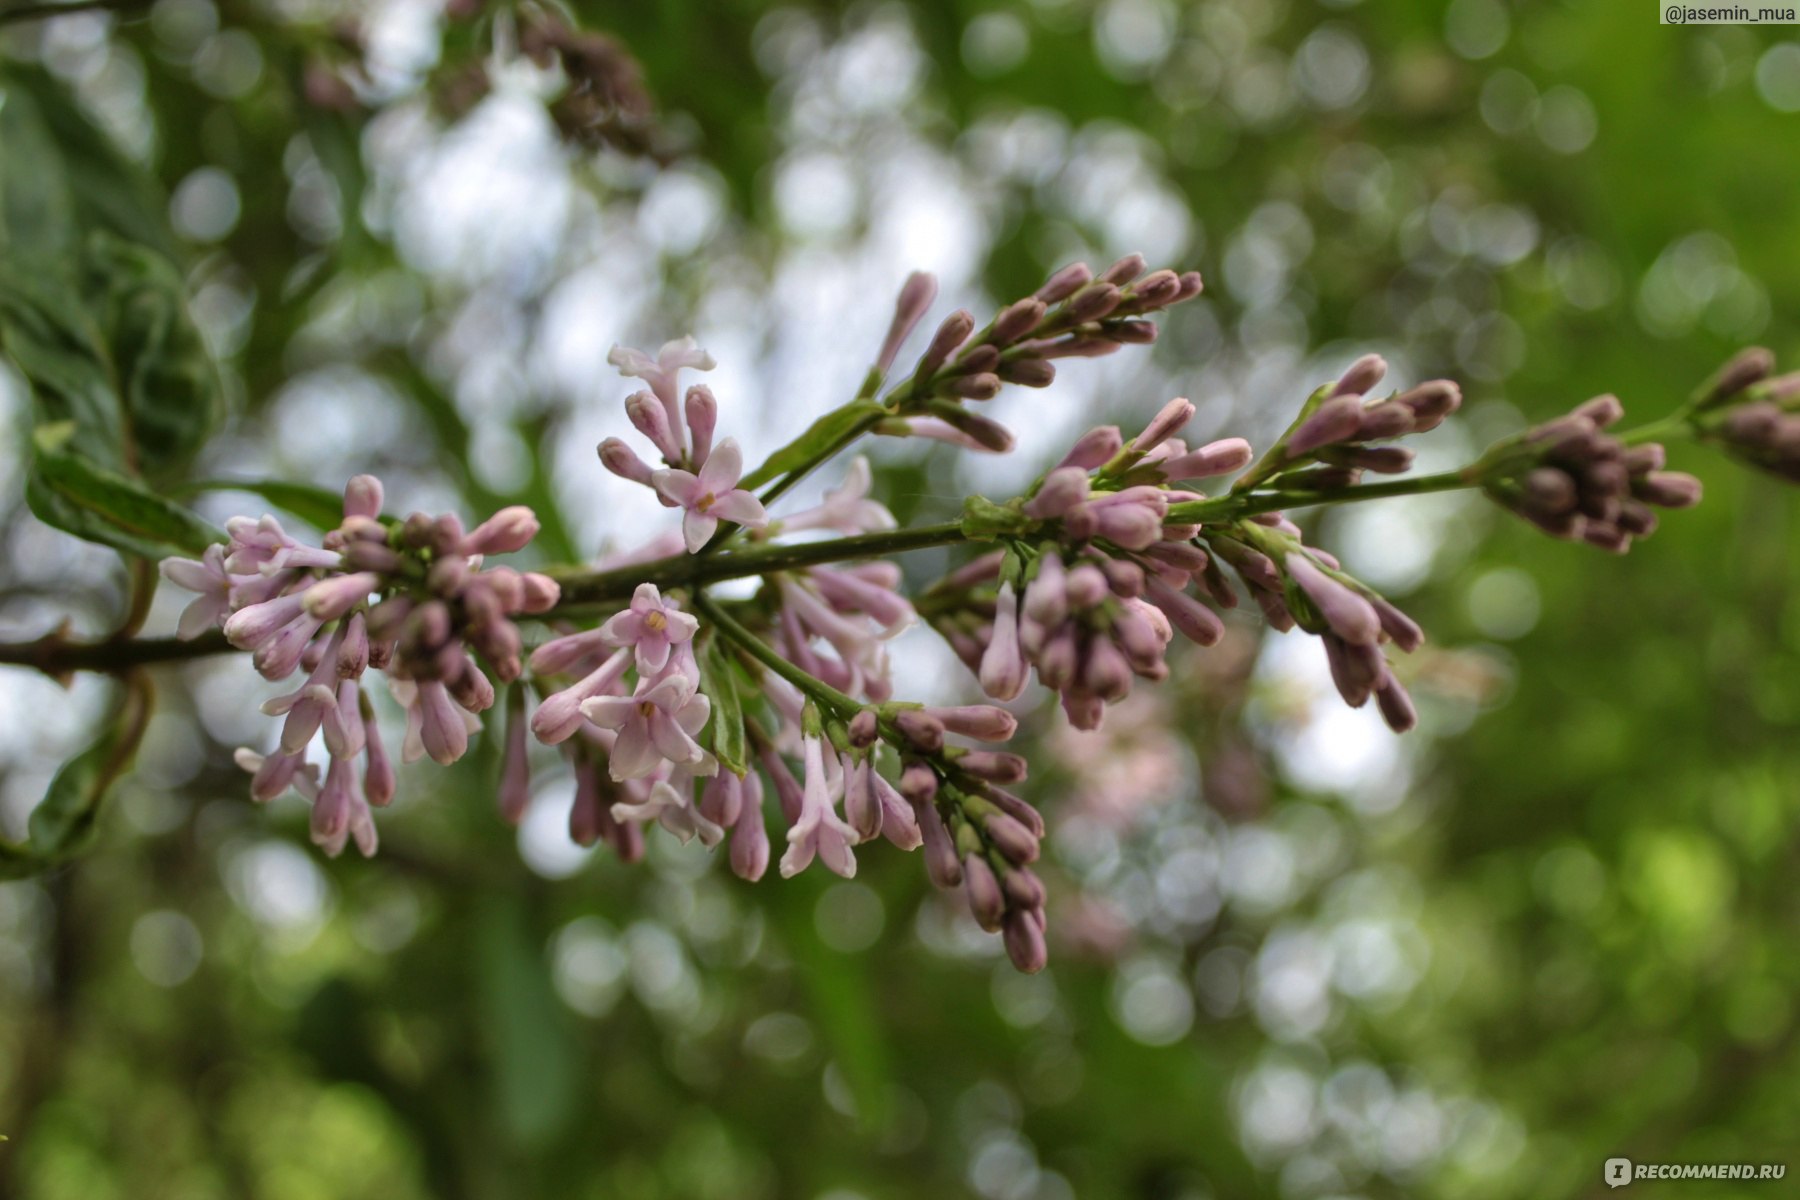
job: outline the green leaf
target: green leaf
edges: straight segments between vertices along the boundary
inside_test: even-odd
[[[74,214],[74,194],[64,169],[57,139],[48,128],[35,96],[9,71],[0,78],[0,254],[46,262],[69,259],[80,243]]]
[[[261,480],[207,480],[188,485],[181,489],[182,494],[222,491],[241,491],[255,495],[322,531],[329,531],[338,527],[343,521],[343,497],[341,493],[315,485],[265,479]]]
[[[128,767],[146,728],[152,705],[151,687],[142,674],[130,678],[121,707],[101,723],[101,734],[88,748],[66,763],[56,774],[42,802],[31,813],[28,824],[29,841],[25,844],[0,843],[0,878],[16,878],[41,872],[80,852],[90,840],[106,795]]]
[[[39,277],[16,269],[0,269],[0,347],[30,386],[36,425],[68,425],[62,449],[116,470],[126,470],[127,430],[109,358],[102,343],[100,331],[74,290],[52,276]]]
[[[64,423],[39,427],[34,434],[34,452],[25,498],[34,514],[47,523],[75,535],[140,557],[159,558],[174,554],[198,555],[211,543],[225,540],[222,532],[191,511],[151,491],[130,478],[64,450],[75,430]]]
[[[187,307],[185,283],[171,262],[156,252],[98,232],[89,241],[85,264],[90,309],[101,320],[129,436],[129,458],[144,476],[161,480],[178,477],[222,420],[225,404],[216,368]]]
[[[824,457],[887,414],[883,407],[871,401],[858,401],[833,410],[820,418],[796,439],[779,450],[757,469],[741,480],[740,487],[754,490],[792,471],[805,468],[815,460]]]
[[[701,657],[702,690],[711,699],[711,717],[708,727],[712,752],[719,762],[741,777],[749,770],[749,763],[744,716],[731,661],[716,639],[709,643]]]
[[[0,251],[44,263],[70,263],[82,249],[86,231],[104,230],[130,242],[146,245],[173,259],[179,248],[167,221],[168,201],[151,176],[121,152],[115,142],[84,115],[71,93],[42,70],[14,61],[0,71],[0,242]]]
[[[477,983],[484,1007],[502,1126],[513,1142],[526,1147],[543,1147],[563,1132],[574,1114],[579,1088],[579,1050],[555,992],[539,938],[534,935],[521,902],[514,896],[493,894],[481,902],[477,931]]]

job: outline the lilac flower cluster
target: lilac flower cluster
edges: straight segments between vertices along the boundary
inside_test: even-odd
[[[1168,521],[1169,500],[1196,497],[1196,492],[1170,492],[1168,484],[1237,472],[1249,462],[1252,449],[1241,439],[1226,439],[1191,449],[1176,435],[1195,412],[1192,403],[1176,398],[1128,444],[1113,425],[1084,434],[1059,464],[1047,473],[1019,509],[1045,540],[1017,540],[1007,551],[985,557],[948,583],[952,591],[998,582],[990,605],[938,609],[933,621],[991,696],[1008,701],[1020,695],[1032,670],[1042,684],[1058,692],[1070,721],[1082,729],[1098,728],[1105,708],[1129,695],[1134,676],[1158,681],[1167,675],[1165,652],[1177,631],[1203,646],[1216,643],[1224,629],[1217,615],[1186,590],[1215,567],[1195,541],[1200,526]]]
[[[1431,380],[1400,393],[1377,399],[1368,398],[1386,374],[1387,364],[1378,354],[1359,357],[1335,382],[1314,391],[1291,426],[1256,467],[1239,478],[1233,489],[1240,492],[1275,481],[1285,490],[1317,490],[1343,488],[1360,482],[1364,470],[1386,475],[1403,473],[1412,467],[1414,456],[1409,448],[1388,444],[1403,436],[1432,430],[1461,406],[1461,389],[1450,380]]]
[[[1022,971],[1045,962],[1045,886],[1035,871],[1045,820],[1013,787],[1027,779],[1026,759],[1003,749],[1017,720],[997,704],[926,707],[895,699],[888,643],[924,614],[994,700],[1015,701],[1032,676],[1057,694],[1072,727],[1092,731],[1141,679],[1166,679],[1175,635],[1208,647],[1224,636],[1224,611],[1248,594],[1273,628],[1318,636],[1340,695],[1404,732],[1418,716],[1385,651],[1417,651],[1423,631],[1274,509],[1342,497],[1474,486],[1550,531],[1619,550],[1655,526],[1649,506],[1682,507],[1699,500],[1698,481],[1664,469],[1662,446],[1612,436],[1621,406],[1606,396],[1505,442],[1466,471],[1362,486],[1363,473],[1403,474],[1414,459],[1399,439],[1434,428],[1461,405],[1460,389],[1441,379],[1380,397],[1387,364],[1370,354],[1315,391],[1260,461],[1240,437],[1190,446],[1182,436],[1196,407],[1174,398],[1130,440],[1113,424],[1090,430],[1022,496],[1004,505],[970,497],[961,523],[925,531],[998,544],[910,602],[894,562],[854,558],[897,527],[860,457],[815,505],[784,516],[768,511],[790,486],[864,432],[931,437],[994,453],[1011,447],[1011,433],[971,408],[1009,383],[1048,386],[1059,358],[1098,356],[1157,336],[1146,316],[1199,294],[1199,275],[1150,271],[1133,255],[1097,274],[1076,263],[978,329],[967,311],[945,319],[907,378],[888,386],[900,350],[937,295],[930,275],[911,276],[859,397],[785,449],[762,497],[751,493],[736,441],[718,437],[719,402],[705,385],[682,386],[681,373],[715,366],[690,337],[667,343],[655,354],[614,346],[608,361],[646,386],[624,400],[625,415],[662,461],[655,467],[618,437],[597,447],[606,470],[651,490],[682,524],[598,566],[643,568],[630,602],[590,629],[569,622],[549,577],[484,566],[485,556],[521,549],[538,529],[529,509],[508,508],[468,533],[451,517],[382,521],[380,485],[364,475],[346,489],[345,520],[316,547],[294,541],[271,519],[232,522],[230,545],[163,565],[170,579],[201,594],[180,623],[189,638],[217,623],[271,680],[307,671],[303,685],[266,707],[286,720],[275,754],[241,754],[259,800],[293,786],[314,801],[314,838],[335,854],[351,839],[373,851],[371,809],[390,800],[395,782],[360,681],[367,666],[383,668],[409,717],[404,757],[460,758],[478,717],[528,665],[514,615],[541,615],[553,634],[529,653],[529,687],[511,687],[497,800],[504,818],[517,823],[530,805],[529,737],[561,750],[576,777],[570,836],[635,861],[650,825],[727,854],[739,877],[761,879],[774,856],[764,802],[771,794],[785,830],[777,869],[789,877],[814,865],[852,877],[859,847],[880,838],[922,854],[931,879],[961,896]],[[1680,418],[1772,470],[1800,477],[1800,382],[1772,378],[1767,355],[1739,357]],[[754,596],[726,601],[703,590],[708,578],[759,577]],[[782,539],[822,533],[861,540],[818,556]],[[322,780],[304,750],[321,731],[331,759]],[[1209,500],[1197,482],[1236,476],[1227,493]],[[739,528],[758,544],[727,546]]]
[[[1300,528],[1276,512],[1207,531],[1205,538],[1213,553],[1232,567],[1272,628],[1285,632],[1298,627],[1321,638],[1334,684],[1347,705],[1359,709],[1373,697],[1385,722],[1397,733],[1414,728],[1418,718],[1409,694],[1395,676],[1382,649],[1388,643],[1409,654],[1423,644],[1424,634],[1416,623],[1378,593],[1346,573],[1336,558],[1322,549],[1302,545]]]
[[[1624,408],[1615,396],[1603,395],[1585,402],[1566,415],[1544,423],[1496,446],[1472,469],[1486,493],[1499,504],[1554,536],[1588,543],[1616,553],[1626,553],[1633,539],[1650,535],[1658,520],[1651,506],[1686,509],[1701,501],[1701,482],[1691,475],[1663,470],[1667,456],[1662,445],[1652,442],[1629,445],[1603,431],[1623,417]]]
[[[1725,365],[1695,398],[1693,420],[1702,437],[1716,442],[1736,458],[1790,482],[1800,483],[1800,371],[1773,377],[1774,357],[1767,349],[1753,348],[1741,352]]]
[[[272,516],[231,520],[228,544],[210,546],[200,560],[166,559],[161,570],[172,583],[199,594],[180,617],[179,636],[192,638],[215,626],[272,682],[306,671],[300,687],[263,705],[264,713],[284,717],[278,748],[268,756],[241,749],[237,761],[252,773],[252,796],[266,802],[292,787],[312,803],[312,839],[335,856],[352,839],[365,856],[373,853],[377,840],[370,809],[390,802],[397,782],[361,679],[370,666],[383,671],[408,720],[401,758],[408,763],[426,755],[445,765],[461,757],[496,693],[477,657],[504,683],[521,673],[522,640],[512,617],[545,612],[558,602],[559,586],[545,575],[483,565],[486,555],[515,552],[529,543],[540,527],[529,508],[508,507],[469,532],[454,518],[415,514],[397,525],[381,520],[382,484],[367,475],[353,478],[345,490],[343,522],[314,547],[292,538]],[[329,759],[324,777],[306,760],[308,744],[322,732]],[[359,756],[365,763],[360,782],[354,767]]]
[[[593,630],[570,632],[537,648],[530,663],[546,694],[529,724],[541,742],[569,746],[579,781],[571,833],[585,845],[604,839],[627,859],[642,851],[641,827],[653,820],[684,840],[697,836],[709,848],[731,835],[731,862],[736,873],[755,880],[767,869],[770,852],[762,811],[765,788],[760,773],[727,771],[695,740],[710,712],[697,651],[698,620],[646,583],[628,608]],[[893,514],[869,496],[873,476],[865,458],[853,459],[843,481],[812,507],[773,521],[750,492],[737,487],[743,460],[730,438],[713,445],[718,407],[709,389],[695,385],[680,398],[679,371],[711,368],[714,361],[689,338],[666,344],[656,356],[616,347],[610,361],[651,386],[626,400],[627,415],[669,464],[654,471],[619,439],[608,438],[599,448],[601,460],[613,473],[655,489],[666,505],[684,510],[682,544],[691,554],[705,550],[723,519],[773,537],[820,530],[847,536],[895,528]],[[761,696],[774,732],[753,721],[758,758],[790,826],[781,871],[792,875],[816,859],[840,874],[854,873],[856,843],[881,835],[909,849],[920,843],[912,812],[862,755],[846,765],[835,744],[805,730],[808,700],[782,676],[730,658],[716,637],[706,651]],[[893,695],[885,643],[915,620],[911,606],[899,593],[899,570],[889,562],[793,569],[767,578],[769,640],[777,653],[820,684],[862,701],[883,703]],[[515,787],[501,807],[515,818],[523,809],[524,772],[514,770]],[[611,566],[656,557],[669,547],[659,540]],[[782,754],[802,759],[805,783],[796,781]],[[839,807],[860,817],[854,826],[839,814]]]
[[[1035,293],[1002,307],[985,327],[977,330],[973,314],[959,309],[940,323],[910,376],[895,387],[884,403],[895,414],[876,426],[876,432],[892,436],[930,437],[980,452],[1005,453],[1013,446],[1013,434],[997,421],[967,408],[964,402],[992,400],[1006,383],[1036,388],[1048,387],[1056,377],[1056,359],[1102,357],[1127,346],[1154,343],[1158,327],[1146,317],[1199,296],[1203,285],[1198,272],[1149,271],[1143,257],[1133,253],[1096,274],[1087,264],[1078,262],[1058,270]],[[886,377],[903,342],[917,326],[937,294],[933,277],[917,272],[905,284],[871,381],[877,386]]]
[[[767,526],[767,516],[759,499],[737,485],[744,472],[741,452],[733,438],[714,443],[719,405],[706,385],[693,385],[681,397],[678,378],[683,369],[711,370],[714,359],[689,337],[666,343],[655,356],[630,348],[615,346],[607,359],[625,375],[642,379],[650,388],[633,394],[624,402],[628,419],[656,448],[667,467],[653,470],[621,439],[609,437],[597,449],[604,467],[620,477],[653,488],[663,505],[683,511],[683,537],[689,553],[697,553],[714,537],[722,520],[756,530]]]

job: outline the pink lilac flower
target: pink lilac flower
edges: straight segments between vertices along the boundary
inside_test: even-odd
[[[196,599],[189,603],[179,618],[177,636],[183,640],[192,640],[211,628],[217,627],[231,610],[231,590],[235,581],[225,567],[225,547],[215,544],[207,547],[199,561],[170,557],[160,563],[161,574],[179,587],[198,594]]]
[[[690,642],[698,628],[698,621],[692,615],[681,612],[674,602],[665,602],[655,584],[645,583],[638,586],[628,608],[608,619],[599,629],[600,636],[608,644],[620,648],[633,647],[639,674],[648,675],[661,671],[668,662],[673,645]]]
[[[712,703],[684,674],[673,674],[631,697],[603,696],[582,701],[581,713],[600,728],[615,731],[618,735],[609,757],[610,772],[616,781],[647,777],[666,761],[675,764],[704,764],[711,759],[694,738],[705,725]]]
[[[668,423],[672,430],[681,428],[681,418],[677,410],[680,370],[687,369],[710,371],[716,366],[713,357],[698,346],[694,338],[689,336],[664,343],[654,357],[642,351],[615,344],[606,360],[625,376],[642,379],[664,408]]]
[[[693,802],[693,778],[691,772],[678,768],[669,779],[655,781],[643,797],[614,802],[610,811],[616,822],[642,824],[654,821],[685,844],[696,837],[709,850],[724,838],[724,829],[699,811]]]
[[[866,456],[856,456],[850,463],[843,482],[826,492],[823,500],[818,506],[779,520],[780,531],[785,533],[817,529],[831,530],[845,537],[896,528],[895,518],[885,506],[869,497],[872,485],[872,472]]]
[[[838,815],[828,774],[836,773],[838,790],[842,788],[842,773],[835,750],[828,750],[818,735],[808,735],[803,740],[802,748],[805,776],[799,815],[787,833],[789,845],[780,862],[782,877],[791,877],[803,870],[817,857],[831,871],[846,878],[855,876],[856,863],[852,848],[858,840],[858,832]]]
[[[410,763],[428,755],[442,766],[454,762],[466,752],[470,735],[482,728],[479,718],[456,702],[441,681],[390,678],[389,690],[406,711],[407,730],[402,749],[402,761]]]
[[[760,776],[751,771],[740,782],[738,788],[740,797],[738,812],[731,823],[732,831],[730,861],[733,872],[741,878],[753,882],[760,880],[766,871],[770,855],[770,845],[763,814],[764,791]],[[722,776],[736,778],[723,771]]]
[[[696,553],[712,538],[722,518],[752,529],[764,528],[769,521],[761,503],[752,493],[736,486],[742,475],[742,457],[735,440],[727,438],[718,445],[697,474],[676,468],[654,471],[653,484],[658,493],[685,511],[683,531],[688,552]]]

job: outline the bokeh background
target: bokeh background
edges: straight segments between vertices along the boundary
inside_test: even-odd
[[[1402,739],[1335,700],[1315,644],[1243,623],[1088,736],[1035,712],[1030,795],[1051,815],[1052,967],[1022,978],[907,856],[873,850],[852,883],[818,873],[751,887],[664,836],[637,868],[567,843],[571,783],[548,757],[531,814],[516,834],[493,813],[495,748],[406,777],[374,862],[320,858],[293,797],[259,810],[229,756],[274,734],[255,707],[273,688],[230,659],[157,669],[160,710],[88,856],[48,877],[0,886],[0,1195],[61,1198],[912,1197],[1532,1197],[1602,1195],[1602,1160],[1783,1162],[1800,1171],[1800,760],[1800,567],[1791,494],[1699,450],[1674,449],[1709,495],[1624,559],[1549,540],[1472,499],[1427,496],[1331,514],[1314,535],[1420,619],[1434,639],[1411,665],[1422,728]],[[607,348],[695,333],[715,356],[724,423],[755,459],[856,389],[907,270],[938,272],[944,310],[1008,301],[1065,261],[1131,252],[1206,274],[1206,297],[1174,313],[1153,352],[1069,365],[1052,389],[994,402],[1021,442],[1007,460],[876,445],[879,484],[902,519],[941,519],[968,491],[1007,496],[1089,423],[1137,421],[1175,393],[1198,403],[1197,432],[1270,437],[1310,387],[1368,349],[1386,354],[1400,383],[1449,374],[1469,395],[1465,414],[1425,441],[1427,470],[1604,390],[1652,420],[1741,344],[1800,353],[1800,30],[1662,27],[1651,4],[1261,0],[933,0],[857,4],[658,0],[572,5],[161,0],[0,26],[0,173],[60,170],[29,118],[92,122],[138,170],[225,377],[233,414],[197,474],[319,481],[377,471],[400,510],[536,505],[549,560],[579,561],[640,538],[663,513],[598,469],[594,444],[626,429]],[[118,557],[37,524],[22,505],[25,396],[2,381],[0,624],[11,638],[116,626],[127,589]],[[0,830],[17,837],[58,764],[92,738],[112,685],[0,671]],[[900,695],[968,696],[968,679],[926,631],[898,652]],[[558,14],[600,35],[583,81],[531,60],[529,28]],[[1787,1184],[1662,1184],[1683,1197],[1789,1194]],[[263,505],[225,492],[196,501],[215,518]],[[932,551],[906,559],[919,583],[958,561]],[[161,596],[146,631],[170,631],[178,601]]]

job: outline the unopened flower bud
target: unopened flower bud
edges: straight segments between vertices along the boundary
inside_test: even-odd
[[[937,283],[934,276],[925,272],[915,272],[910,275],[901,289],[891,323],[876,361],[876,368],[885,374],[890,368],[902,343],[917,325],[936,297]]]
[[[1006,910],[1005,899],[998,879],[985,859],[978,854],[971,853],[962,858],[963,881],[972,914],[983,929],[993,933],[999,930]]]
[[[972,314],[965,310],[958,310],[950,315],[937,329],[931,342],[919,361],[918,374],[921,379],[929,380],[940,370],[950,357],[973,334],[975,323]]]
[[[1085,472],[1099,468],[1112,459],[1123,447],[1123,438],[1117,426],[1104,426],[1091,429],[1079,439],[1059,463],[1058,467],[1077,467]]]
[[[718,403],[710,388],[702,384],[690,386],[685,396],[684,416],[691,438],[690,458],[696,468],[703,465],[710,455],[718,417]]]
[[[1054,381],[1057,372],[1050,362],[1037,358],[1012,359],[1000,365],[999,374],[1003,380],[1023,386],[1035,388],[1049,387]]]
[[[653,469],[646,463],[622,440],[616,437],[608,437],[598,445],[598,455],[604,467],[614,475],[647,486],[651,486]]]
[[[372,475],[356,475],[347,483],[344,495],[344,515],[348,517],[379,518],[384,498],[384,489],[379,479]]]
[[[1196,411],[1195,407],[1188,399],[1178,397],[1169,401],[1149,423],[1132,443],[1134,451],[1140,454],[1146,453],[1160,445],[1186,425]]]
[[[1101,273],[1098,278],[1101,283],[1122,286],[1137,278],[1146,271],[1147,264],[1143,256],[1133,252],[1118,260]]]
[[[1069,301],[1068,310],[1070,319],[1079,324],[1100,320],[1117,308],[1123,299],[1117,286],[1106,282],[1095,282],[1082,289]]]
[[[928,753],[934,753],[943,748],[945,728],[940,721],[919,709],[903,709],[894,716],[895,727],[917,748]]]
[[[990,373],[979,373],[971,375],[961,376],[951,381],[947,388],[951,393],[966,399],[981,401],[991,399],[1000,391],[1001,381],[998,375]]]
[[[1632,491],[1638,498],[1661,507],[1678,509],[1692,507],[1701,501],[1703,490],[1700,480],[1685,472],[1653,472],[1632,481]]]
[[[1287,458],[1298,458],[1321,447],[1343,441],[1355,436],[1361,425],[1362,402],[1358,394],[1339,394],[1325,401],[1297,427],[1289,437],[1286,446]]]
[[[1018,970],[1027,974],[1034,974],[1042,970],[1047,961],[1047,950],[1042,927],[1035,916],[1041,909],[1012,909],[1006,914],[1003,927],[1003,940],[1009,958]]]
[[[1047,306],[1045,301],[1033,296],[1016,302],[1003,309],[996,317],[990,339],[993,344],[1001,346],[1009,345],[1030,333],[1043,319]]]
[[[1357,359],[1339,378],[1332,391],[1332,396],[1363,396],[1375,387],[1385,375],[1387,368],[1385,360],[1378,354],[1368,354]]]
[[[1055,272],[1035,294],[1036,298],[1048,304],[1056,304],[1072,295],[1090,282],[1093,277],[1090,268],[1084,263],[1077,262],[1064,267]]]

